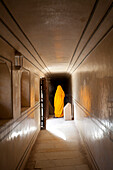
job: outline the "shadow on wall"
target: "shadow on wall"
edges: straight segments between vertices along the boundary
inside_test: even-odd
[[[91,96],[89,87],[87,85],[83,85],[82,87],[81,85],[80,94],[80,103],[86,108],[88,108],[86,109],[90,112],[91,110]],[[86,116],[90,116],[90,113],[88,113],[87,111]]]
[[[29,71],[23,70],[21,76],[21,108],[24,107],[30,107],[30,77],[29,73],[30,75]]]
[[[90,113],[95,115],[97,118],[101,118],[103,120],[107,120],[108,121],[113,122],[112,110],[113,108],[113,78],[111,77],[97,78],[96,80],[92,78],[92,80],[93,81],[89,81],[91,78],[90,76],[89,80],[85,79],[85,77],[84,76],[84,80],[80,80],[79,84],[80,83],[81,85],[79,87],[80,93],[79,91],[80,104],[87,109]],[[109,126],[106,123],[104,124],[107,126]],[[86,83],[83,82],[87,81],[86,82]],[[103,122],[105,121],[101,121]]]
[[[11,88],[11,73],[10,71],[11,63],[7,63],[7,60],[6,62],[1,60],[0,61],[0,119],[7,119],[12,118],[13,114],[12,116],[12,103]]]

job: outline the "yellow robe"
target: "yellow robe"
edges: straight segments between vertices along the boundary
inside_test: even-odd
[[[65,94],[61,86],[59,85],[58,84],[57,88],[54,99],[54,109],[55,117],[63,117],[63,113],[64,101]]]

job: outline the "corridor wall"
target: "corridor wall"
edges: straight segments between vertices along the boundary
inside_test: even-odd
[[[3,112],[0,112],[0,119],[5,119],[3,118],[7,119],[12,118],[12,93],[11,84],[12,80],[11,67],[11,63],[8,61],[1,58],[3,57],[0,57],[0,110]],[[7,103],[6,101],[7,98]]]
[[[72,76],[72,82],[74,111],[74,116],[75,122],[78,126],[78,129],[85,143],[91,157],[97,169],[104,170],[108,169],[113,170],[113,159],[112,161],[113,155],[113,30],[111,30],[107,36],[103,39],[87,58],[81,63]]]
[[[25,108],[26,106],[26,108],[30,106],[30,72],[26,70],[23,70],[21,74],[21,108]]]
[[[0,170],[9,169],[7,170],[23,169],[24,166],[27,158],[31,149],[40,130],[40,88],[39,90],[40,82],[40,76],[42,77],[43,75],[35,66],[33,63],[24,56],[23,57],[23,66],[19,69],[16,68],[14,59],[15,57],[15,47],[11,46],[10,43],[0,38],[0,60],[1,58],[3,62],[7,61],[11,63],[10,71],[9,74],[12,75],[12,82],[10,75],[7,80],[3,82],[1,82],[4,87],[7,85],[10,88],[7,88],[3,91],[5,96],[5,100],[4,107],[7,107],[7,103],[12,110],[12,114],[11,116],[3,117],[0,118]],[[22,73],[26,70],[30,73],[29,77],[27,81],[29,80],[29,88],[25,88],[28,89],[29,97],[29,104],[26,110],[21,110],[21,83]],[[10,91],[12,95],[12,97],[9,103],[8,102],[8,95],[6,95],[10,89]],[[2,69],[0,65],[1,70],[4,74],[4,78],[8,78],[5,75],[5,74],[7,70]],[[36,94],[35,95],[37,89],[38,93],[38,99],[37,101],[35,100]],[[0,109],[0,113],[4,113],[2,109]],[[37,80],[37,84],[35,83],[35,79]]]

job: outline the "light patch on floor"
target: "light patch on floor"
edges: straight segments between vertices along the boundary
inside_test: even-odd
[[[31,170],[35,169],[46,170],[90,170],[89,165],[90,165],[87,159],[87,155],[86,154],[83,146],[80,139],[79,134],[75,125],[74,121],[65,121],[64,118],[51,118],[47,120],[47,129],[45,130],[41,130],[32,149],[26,165],[25,170]]]
[[[46,128],[49,132],[58,137],[64,140],[66,140],[66,136],[65,135],[61,130],[62,129],[57,128],[59,127],[55,125],[57,124],[53,124],[56,122],[52,121],[50,120],[52,119],[48,119]],[[59,118],[59,120],[61,119],[63,118]]]

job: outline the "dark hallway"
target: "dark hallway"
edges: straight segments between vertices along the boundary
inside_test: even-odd
[[[72,83],[71,76],[72,75],[66,74],[52,74],[54,75],[50,75],[52,76],[48,78],[49,92],[49,99],[50,103],[54,109],[54,98],[56,90],[58,85],[61,85],[62,89],[63,88],[65,95],[64,102],[64,106],[68,103],[72,103],[72,86],[71,81]],[[51,111],[50,112],[51,114]]]
[[[0,170],[31,169],[45,169],[86,170],[90,169],[105,170],[113,170],[113,4],[112,0],[0,0],[0,152]],[[55,113],[54,106],[54,96],[58,85],[61,85],[65,93],[64,103],[62,108],[63,118],[53,118]]]

